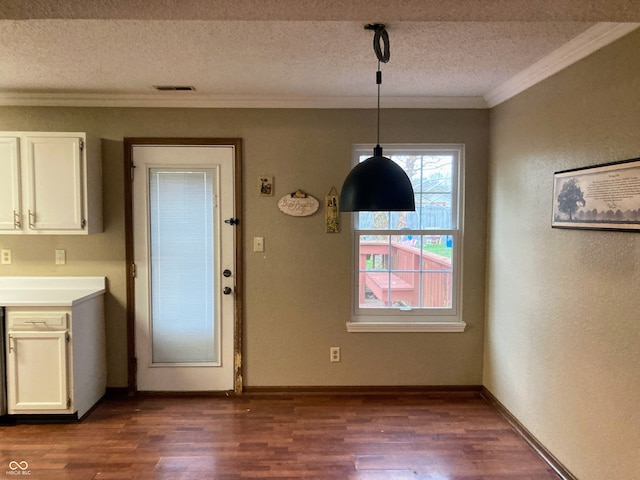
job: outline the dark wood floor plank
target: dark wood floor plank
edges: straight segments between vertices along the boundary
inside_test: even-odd
[[[175,395],[107,398],[83,422],[66,425],[21,425],[0,427],[0,475],[13,462],[28,462],[31,480],[121,480],[250,479],[443,480],[558,480],[558,476],[479,394],[358,395],[354,394],[269,395],[253,394],[237,397]]]

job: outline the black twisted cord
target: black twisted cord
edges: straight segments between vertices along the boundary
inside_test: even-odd
[[[374,30],[375,32],[373,40],[373,47],[377,57],[380,62],[386,63],[390,60],[389,39],[388,34],[384,26],[380,26]],[[381,40],[382,42],[382,48],[381,45]]]

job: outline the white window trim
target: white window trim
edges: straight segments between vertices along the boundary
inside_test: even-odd
[[[378,315],[374,312],[362,314],[362,310],[358,308],[354,299],[358,295],[356,277],[357,273],[354,267],[359,252],[356,243],[355,227],[357,211],[352,214],[351,240],[352,244],[351,271],[351,298],[352,318],[346,324],[348,333],[416,333],[421,332],[444,333],[461,333],[465,331],[467,323],[462,320],[462,300],[463,296],[462,281],[463,273],[464,215],[465,197],[464,183],[465,148],[463,144],[388,144],[381,147],[395,153],[401,150],[412,152],[428,150],[436,152],[438,150],[458,150],[458,178],[456,202],[461,202],[457,206],[458,239],[456,261],[454,265],[454,286],[457,290],[457,302],[451,314],[419,315],[413,314],[414,321],[411,315]],[[359,145],[353,147],[353,156],[355,160],[357,151],[373,149],[374,145]]]
[[[360,320],[358,321],[350,321],[346,323],[347,331],[351,333],[366,332],[385,332],[389,333],[416,332],[435,332],[446,333],[450,332],[455,333],[464,332],[466,327],[466,323],[462,321],[451,321],[443,322],[439,321],[423,322],[369,322]]]

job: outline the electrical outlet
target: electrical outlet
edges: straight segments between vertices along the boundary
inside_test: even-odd
[[[253,251],[256,252],[264,252],[264,237],[254,237],[253,240],[254,243],[253,248],[254,246]]]
[[[1,249],[1,264],[8,265],[12,264],[12,253],[11,249]]]
[[[63,249],[56,249],[55,252],[55,264],[58,265],[62,265],[66,264],[66,251]]]
[[[340,362],[341,360],[341,356],[340,347],[330,347],[330,361],[333,362]]]

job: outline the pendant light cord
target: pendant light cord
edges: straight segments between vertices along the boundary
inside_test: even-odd
[[[380,129],[380,94],[382,79],[382,73],[380,69],[380,61],[378,61],[378,71],[376,72],[377,94],[377,144],[379,147]]]
[[[367,24],[364,28],[368,30],[374,30],[373,46],[378,62],[378,69],[376,73],[377,95],[377,146],[379,149],[380,129],[380,88],[382,81],[382,73],[380,69],[380,64],[388,62],[390,58],[389,37],[384,24]]]

